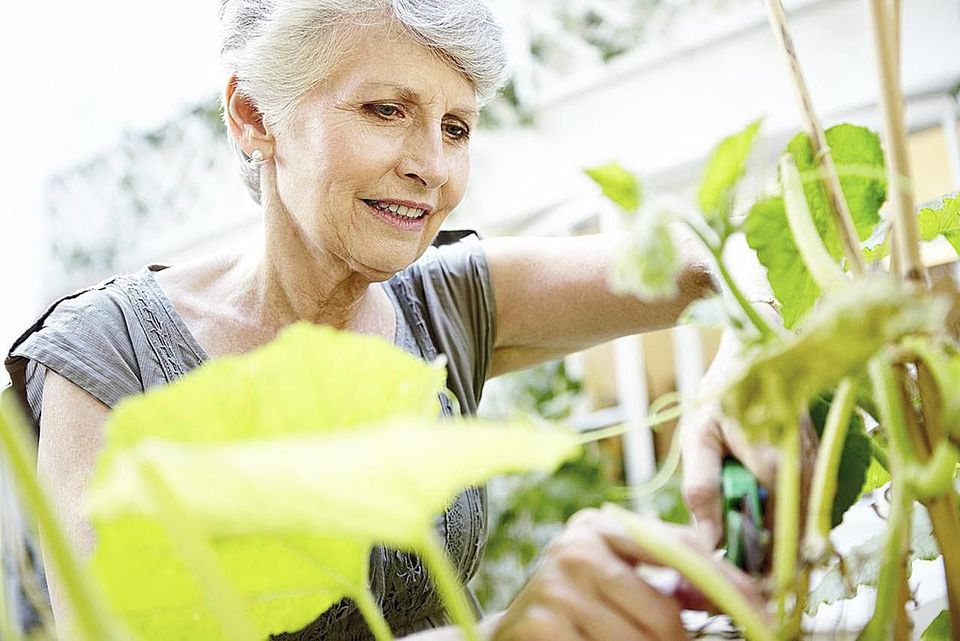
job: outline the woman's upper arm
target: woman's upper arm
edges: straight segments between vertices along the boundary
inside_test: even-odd
[[[48,492],[54,509],[67,536],[81,555],[89,553],[93,548],[94,540],[92,528],[84,518],[82,509],[83,497],[92,475],[96,457],[103,444],[103,429],[109,410],[107,406],[71,382],[49,369],[44,379],[40,436],[38,452],[38,475]],[[61,619],[64,609],[56,578],[52,574],[49,564],[45,564],[55,618]]]

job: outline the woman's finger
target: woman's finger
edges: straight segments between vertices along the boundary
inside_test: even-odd
[[[677,600],[660,592],[641,578],[633,568],[626,571],[618,571],[599,577],[598,586],[601,598],[635,626],[649,633],[650,639],[682,639],[687,637],[680,617],[681,607]]]

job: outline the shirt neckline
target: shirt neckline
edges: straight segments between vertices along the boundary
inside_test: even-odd
[[[170,268],[167,264],[151,263],[144,266],[142,271],[145,276],[144,281],[157,300],[162,306],[189,347],[194,352],[200,364],[211,359],[209,355],[188,327],[182,317],[176,310],[172,302],[160,286],[155,277],[155,272]],[[381,286],[392,304],[395,314],[395,327],[393,339],[393,344],[405,351],[410,351],[412,341],[407,339],[410,332],[393,288],[382,282]]]
[[[145,266],[142,271],[145,276],[144,281],[150,290],[161,305],[188,346],[194,353],[200,364],[211,359],[206,351],[190,330],[181,316],[176,310],[172,302],[155,279],[155,272],[167,269],[169,265],[152,263]]]

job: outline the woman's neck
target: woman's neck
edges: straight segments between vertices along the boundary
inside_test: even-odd
[[[341,329],[368,331],[382,300],[382,290],[371,286],[376,281],[351,269],[343,260],[322,248],[308,245],[285,216],[267,216],[262,236],[241,254],[230,270],[234,289],[231,298],[259,323],[277,330],[296,321],[304,320]]]

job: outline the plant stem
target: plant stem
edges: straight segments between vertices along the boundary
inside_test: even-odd
[[[6,578],[0,570],[0,639],[8,639],[11,641],[22,641],[23,638],[20,633],[19,629],[15,629],[10,616],[13,611],[14,602],[8,601],[6,590]],[[6,543],[4,534],[5,522],[0,518],[0,563],[6,561]],[[0,471],[0,491],[2,493],[4,477]],[[2,469],[4,458],[0,453],[0,469]],[[7,429],[2,425],[0,425],[0,430]]]
[[[360,612],[371,631],[376,641],[393,641],[394,639],[392,632],[368,587],[358,593],[352,595],[353,600],[357,605]],[[368,566],[365,566],[363,582],[363,586],[368,586]]]
[[[875,398],[879,407],[881,420],[890,435],[891,510],[888,520],[887,535],[880,567],[874,613],[860,637],[861,641],[887,641],[895,631],[902,631],[901,619],[905,616],[906,596],[901,587],[906,578],[906,566],[908,557],[912,500],[909,495],[904,474],[905,463],[911,456],[911,445],[899,389],[890,361],[883,355],[872,360],[868,367]]]
[[[828,293],[843,284],[844,278],[843,274],[826,248],[815,226],[807,201],[800,175],[792,155],[784,153],[780,162],[780,176],[783,190],[785,210],[788,224],[802,259],[813,279],[824,293]]]
[[[718,267],[718,270],[729,291],[748,318],[758,331],[761,337],[765,342],[776,338],[777,334],[760,314],[756,311],[743,294],[726,267],[723,261],[721,251],[710,248]]]
[[[20,491],[26,510],[35,518],[44,541],[51,570],[59,577],[61,586],[73,613],[79,638],[88,641],[101,641],[123,638],[86,576],[82,571],[78,560],[55,516],[52,508],[36,477],[33,466],[36,459],[36,451],[27,435],[28,427],[11,392],[5,392],[0,397],[0,451],[4,451],[12,469],[14,482]]]
[[[787,597],[796,580],[799,540],[800,471],[801,441],[800,426],[798,420],[792,425],[786,425],[782,439],[779,445],[779,456],[776,483],[775,527],[773,556],[774,560],[773,572],[775,595],[779,620],[783,630],[788,628]]]
[[[958,496],[954,490],[944,495],[939,496],[924,503],[930,517],[934,535],[943,558],[944,571],[950,620],[953,639],[960,639],[960,548],[957,544],[960,539],[960,509],[958,509]]]
[[[828,196],[828,200],[850,270],[858,277],[865,273],[865,262],[859,246],[859,241],[855,226],[843,193],[837,172],[823,129],[816,116],[808,88],[801,70],[792,39],[789,32],[781,0],[766,0],[770,22],[779,45],[788,65],[815,158],[818,158],[827,175],[823,183]]]
[[[736,624],[742,628],[746,639],[750,641],[775,641],[776,635],[773,629],[722,572],[713,561],[679,543],[673,538],[664,536],[661,522],[654,520],[645,520],[636,514],[614,504],[605,504],[601,509],[614,516],[622,522],[631,536],[644,551],[658,563],[675,569],[693,585],[720,610],[730,616]]]
[[[821,559],[828,549],[832,509],[837,490],[837,482],[840,460],[842,455],[851,415],[856,402],[856,391],[855,379],[849,377],[842,380],[839,385],[827,416],[826,423],[817,453],[811,488],[811,500],[808,512],[805,533],[804,554],[805,560],[814,561]]]
[[[873,615],[859,637],[859,641],[886,641],[892,637],[893,631],[900,627],[896,622],[905,615],[906,595],[901,594],[901,584],[906,578],[906,565],[909,554],[910,501],[906,493],[906,487],[899,474],[894,473],[891,485],[891,510],[888,518],[887,535],[879,571],[875,606]]]
[[[238,641],[261,641],[262,635],[258,634],[256,627],[247,615],[241,598],[230,586],[219,565],[217,559],[195,517],[184,508],[169,489],[155,465],[144,461],[139,467],[146,486],[158,509],[161,520],[169,535],[171,541],[179,550],[182,560],[187,563],[198,582],[210,612],[217,620],[223,633],[223,638]]]
[[[926,271],[920,256],[918,222],[914,212],[914,204],[912,190],[903,186],[900,181],[909,181],[910,173],[907,152],[907,144],[903,113],[903,99],[899,83],[898,37],[896,25],[899,21],[899,16],[888,11],[887,0],[869,0],[880,89],[880,105],[883,118],[887,165],[889,174],[888,188],[891,192],[890,202],[893,210],[894,234],[902,278],[915,285],[925,285],[927,281]]]
[[[432,579],[446,607],[451,619],[462,631],[466,641],[480,641],[475,618],[462,586],[447,558],[444,549],[434,532],[430,530],[416,550],[424,561]]]
[[[960,462],[960,449],[947,441],[940,441],[926,461],[922,463],[914,462],[908,465],[906,472],[907,483],[915,497],[923,502],[951,491],[957,467]]]
[[[924,501],[930,517],[934,535],[942,555],[953,639],[960,639],[960,549],[955,543],[960,540],[960,505],[957,493],[952,484],[953,476],[951,472],[945,491]],[[937,443],[936,447],[952,446],[946,438],[941,416],[942,393],[926,362],[918,358],[916,363],[922,413],[924,420],[922,433],[912,434],[914,443],[920,453],[919,461],[929,462],[927,457],[931,455],[931,443]],[[908,429],[915,427],[908,423]]]

